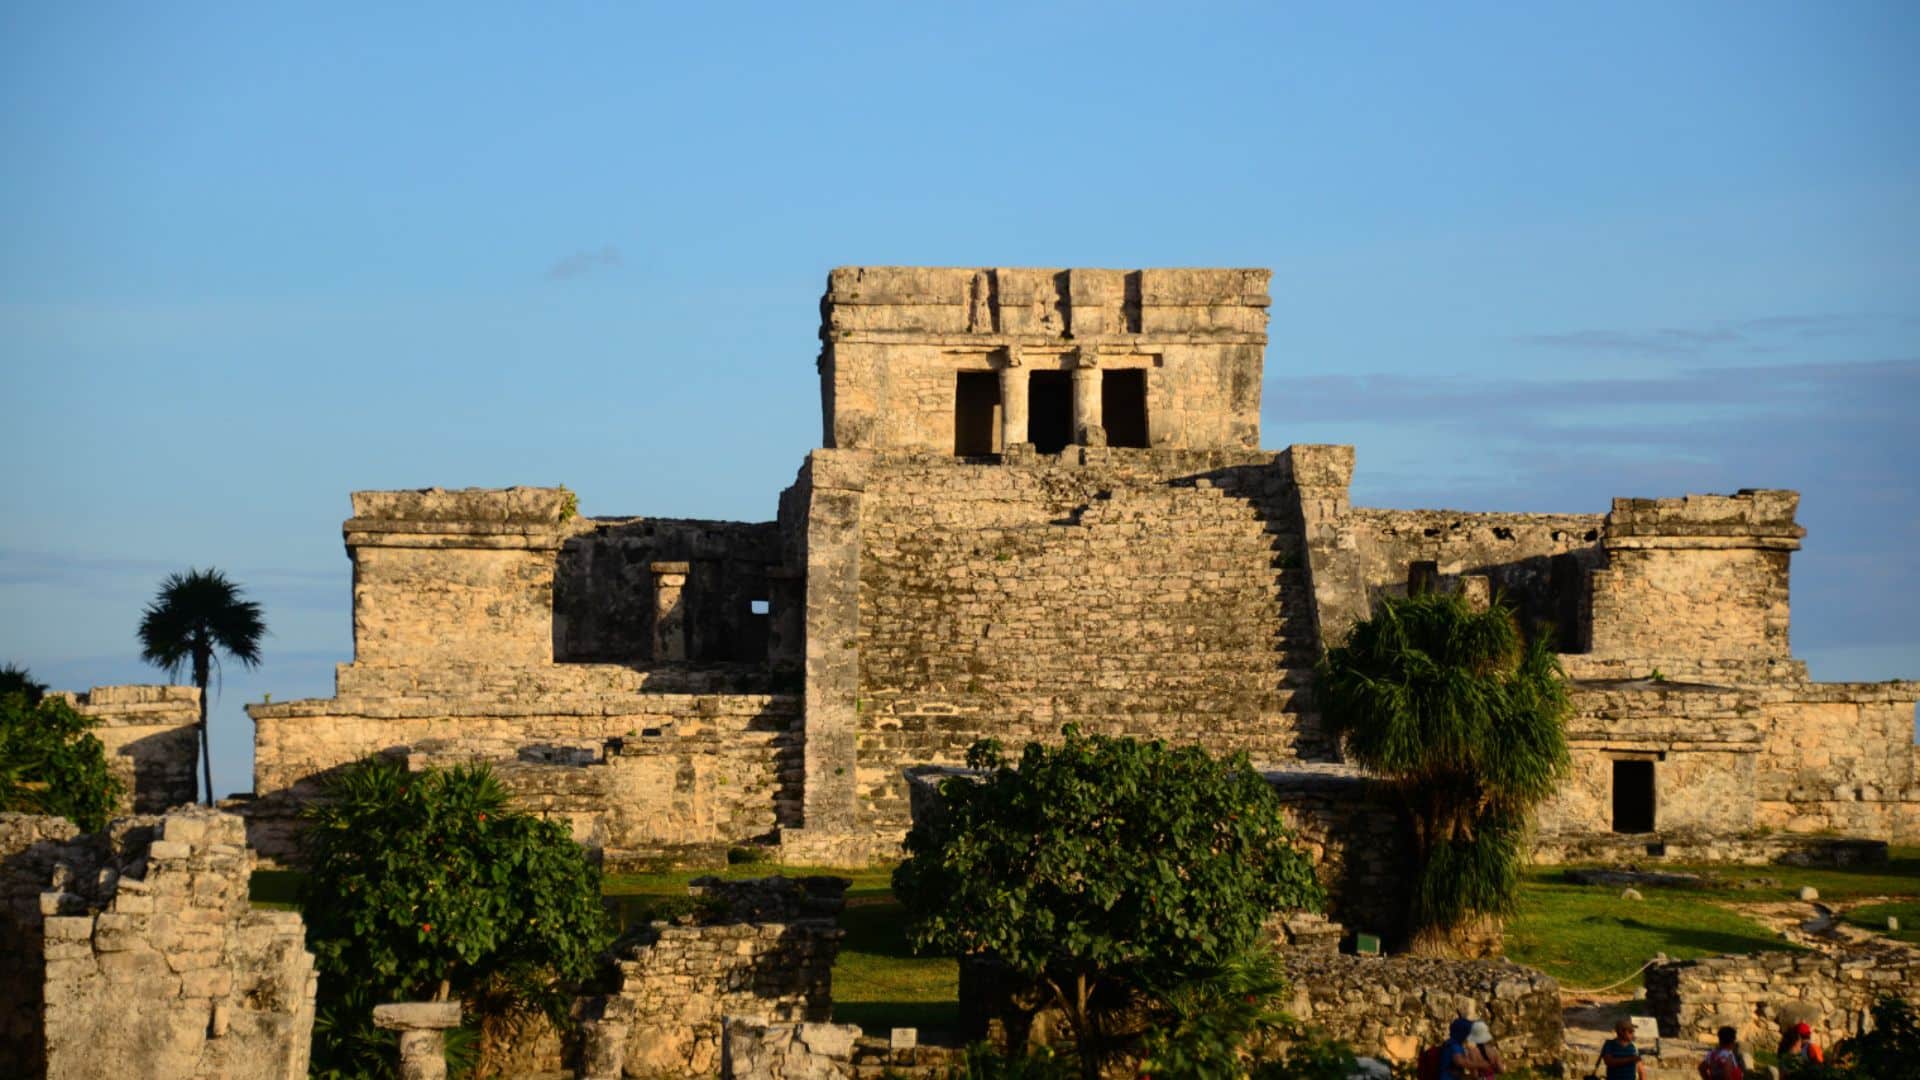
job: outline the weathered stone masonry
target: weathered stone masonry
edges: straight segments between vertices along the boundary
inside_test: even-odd
[[[144,814],[159,813],[171,807],[195,801],[198,795],[198,724],[200,690],[187,686],[130,685],[122,686],[98,686],[83,692],[56,692],[50,695],[64,700],[92,722],[92,734],[101,741],[110,771],[125,787],[118,811]]]
[[[578,837],[617,858],[716,852],[730,842],[777,836],[787,858],[842,864],[893,851],[909,820],[903,768],[958,763],[974,738],[1055,738],[1061,724],[1244,751],[1271,768],[1336,759],[1311,700],[1312,662],[1384,596],[1430,586],[1500,594],[1534,628],[1551,627],[1575,686],[1574,778],[1542,814],[1542,854],[1594,849],[1591,837],[1620,837],[1616,852],[1712,851],[1711,839],[1840,832],[1894,840],[1916,835],[1915,760],[1910,729],[1920,683],[1812,684],[1788,645],[1788,567],[1801,538],[1794,492],[1619,500],[1604,514],[1493,514],[1352,507],[1352,447],[1259,448],[1260,379],[1268,300],[1265,270],[835,269],[822,307],[822,438],[767,523],[576,517],[566,490],[359,492],[344,533],[355,570],[355,653],[330,700],[260,706],[253,827],[267,851],[283,853],[292,812],[325,772],[371,752],[499,763],[525,802],[571,821]]]
[[[104,832],[75,837],[69,823],[53,819],[0,814],[0,934],[6,959],[0,994],[7,1038],[0,1046],[0,1073],[64,1080],[111,1076],[304,1078],[314,1011],[315,975],[298,913],[253,911],[247,898],[253,864],[240,818],[210,810],[188,807],[163,816],[119,818]]]

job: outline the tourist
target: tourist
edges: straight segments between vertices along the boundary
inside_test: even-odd
[[[1438,1080],[1477,1080],[1479,1056],[1473,1052],[1467,1041],[1473,1031],[1473,1022],[1460,1017],[1451,1022],[1447,1041],[1438,1048]]]
[[[1737,1032],[1733,1026],[1721,1026],[1717,1032],[1718,1045],[1706,1055],[1698,1067],[1702,1080],[1742,1080],[1744,1072],[1737,1044]]]
[[[1474,1066],[1480,1078],[1492,1078],[1504,1071],[1504,1064],[1488,1025],[1483,1021],[1475,1021],[1467,1039],[1468,1049],[1475,1057]]]
[[[1812,1030],[1810,1024],[1803,1021],[1786,1028],[1777,1051],[1777,1058],[1783,1071],[1790,1072],[1807,1064],[1824,1062],[1824,1058],[1819,1046],[1812,1041]]]
[[[1615,1037],[1603,1043],[1598,1061],[1605,1066],[1605,1080],[1645,1080],[1645,1071],[1640,1052],[1634,1042],[1635,1027],[1631,1020],[1623,1019],[1616,1024]]]

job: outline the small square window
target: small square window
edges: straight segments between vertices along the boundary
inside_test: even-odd
[[[755,599],[750,601],[750,612],[754,615],[767,615],[770,611],[770,602],[765,599]]]

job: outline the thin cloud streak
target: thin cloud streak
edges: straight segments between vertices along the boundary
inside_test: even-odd
[[[560,258],[549,269],[547,275],[551,280],[569,280],[583,276],[600,269],[623,266],[622,256],[618,248],[612,245],[606,245],[596,251],[578,251]]]

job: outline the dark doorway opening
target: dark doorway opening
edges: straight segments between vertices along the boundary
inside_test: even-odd
[[[1072,376],[1066,371],[1033,371],[1029,378],[1029,439],[1038,453],[1057,454],[1073,442]]]
[[[1102,371],[1102,419],[1109,447],[1144,448],[1148,446],[1146,391],[1146,372],[1143,368]]]
[[[996,453],[1000,422],[1000,392],[997,372],[958,372],[955,398],[954,453],[958,456],[981,456]]]
[[[1615,760],[1613,764],[1613,831],[1617,833],[1648,833],[1655,829],[1655,805],[1654,762],[1645,760]]]

